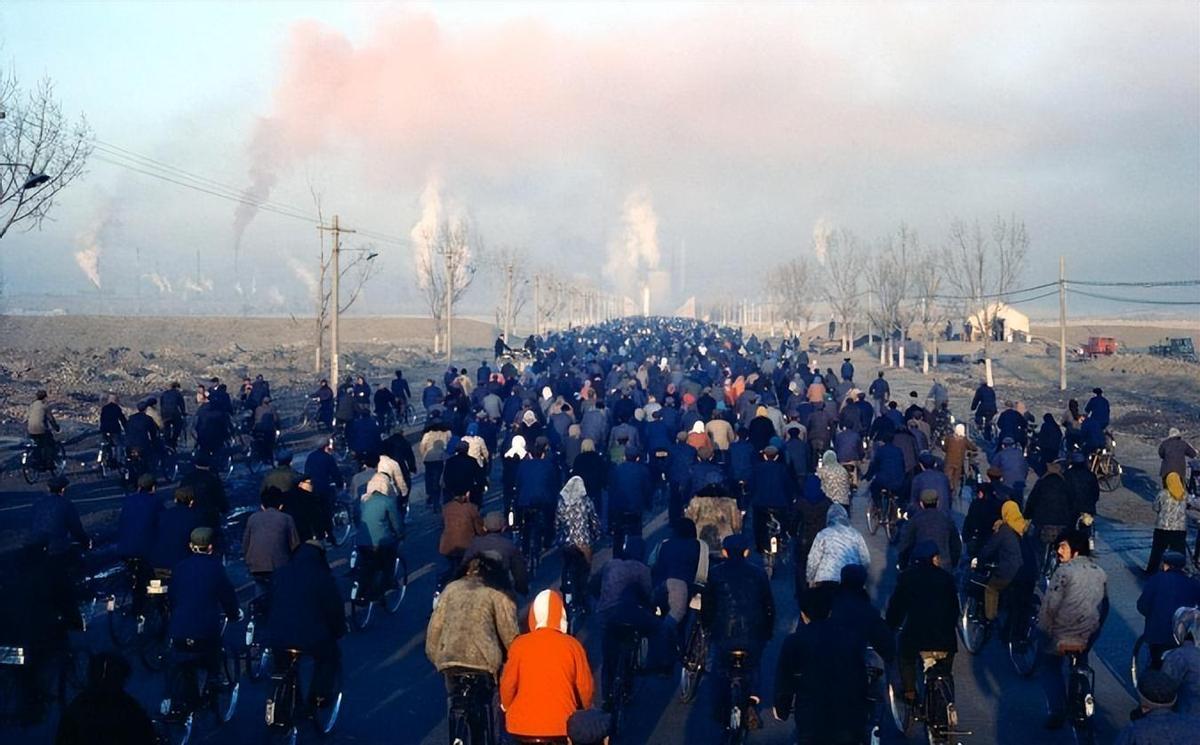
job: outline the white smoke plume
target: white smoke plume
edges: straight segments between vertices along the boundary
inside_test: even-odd
[[[640,298],[641,287],[647,282],[649,274],[659,268],[660,256],[657,233],[658,221],[649,193],[643,188],[630,193],[624,202],[622,220],[623,226],[621,235],[617,241],[610,243],[606,271],[610,277],[620,278],[617,282],[619,289],[627,294]]]
[[[276,286],[272,285],[267,289],[267,298],[269,303],[274,306],[282,306],[286,304],[286,299],[280,289]]]
[[[241,245],[247,228],[258,212],[259,204],[267,200],[278,179],[276,168],[280,157],[278,139],[273,123],[268,119],[260,119],[248,149],[251,166],[249,171],[250,183],[241,196],[245,199],[236,206],[233,222],[233,246],[235,268],[239,257]]]
[[[440,181],[435,174],[430,174],[427,178],[425,187],[420,198],[421,208],[421,216],[409,233],[414,247],[414,260],[416,277],[419,289],[427,290],[430,278],[428,273],[422,267],[433,266],[433,239],[437,232],[443,209],[440,191]]]
[[[80,249],[73,254],[75,262],[88,279],[97,289],[101,288],[100,259],[104,246],[118,222],[109,202],[105,200],[102,204],[97,217],[87,230],[79,234],[76,241]]]
[[[142,278],[150,281],[161,294],[173,294],[173,286],[169,279],[157,272],[151,272],[153,273],[143,274]]]
[[[311,268],[302,263],[293,257],[289,257],[288,262],[289,266],[296,277],[306,288],[309,295],[315,297],[318,291],[318,278]]]
[[[215,286],[211,278],[201,278],[198,280],[188,277],[186,277],[179,282],[184,291],[196,294],[201,294],[212,291]]]
[[[813,247],[814,253],[819,264],[824,265],[827,260],[829,240],[833,232],[833,225],[822,216],[815,224],[813,230]]]

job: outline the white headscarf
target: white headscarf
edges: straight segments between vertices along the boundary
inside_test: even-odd
[[[515,456],[522,459],[527,455],[525,438],[520,435],[515,435],[510,442],[510,448],[503,457],[508,458]]]

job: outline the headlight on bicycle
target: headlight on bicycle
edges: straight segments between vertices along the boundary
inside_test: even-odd
[[[1080,521],[1083,526],[1088,527],[1092,526],[1094,522],[1094,516],[1088,513],[1082,513],[1080,517]]]

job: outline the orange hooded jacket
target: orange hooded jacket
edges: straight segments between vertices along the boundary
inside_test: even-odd
[[[509,649],[500,684],[500,703],[506,714],[507,731],[512,735],[530,737],[566,737],[567,721],[575,711],[591,706],[594,690],[593,678],[584,648],[575,638],[566,633],[567,623],[562,598],[558,592],[547,589],[537,595],[529,610],[528,624],[531,631],[517,637]]]

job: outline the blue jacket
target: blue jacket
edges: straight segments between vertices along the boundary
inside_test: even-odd
[[[441,389],[435,386],[426,386],[422,391],[422,405],[427,411],[431,409],[442,402],[443,396]]]
[[[739,440],[731,443],[728,452],[729,474],[731,481],[749,483],[756,455],[754,445],[748,440]]]
[[[189,543],[191,531],[202,524],[202,517],[198,509],[176,506],[163,510],[158,519],[158,532],[149,557],[154,568],[173,569],[175,565],[190,555]]]
[[[670,445],[669,450],[667,476],[672,485],[678,488],[683,486],[687,482],[691,467],[696,459],[696,449],[686,443],[675,442]]]
[[[309,650],[332,643],[345,634],[345,615],[342,598],[321,549],[311,544],[305,543],[298,547],[288,564],[275,570],[272,581],[272,599],[268,624],[268,637],[273,645]]]
[[[381,436],[378,424],[374,417],[367,416],[360,416],[352,420],[346,428],[346,439],[350,450],[356,453],[372,453],[377,454],[381,452]]]
[[[124,499],[121,510],[118,529],[118,554],[123,557],[131,557],[148,558],[154,545],[158,529],[159,517],[163,510],[162,500],[157,494],[138,491],[129,495]]]
[[[878,445],[865,478],[878,484],[878,488],[886,488],[893,491],[900,489],[903,485],[905,476],[905,467],[903,454],[897,447],[889,443]]]
[[[226,616],[237,618],[238,604],[235,590],[225,571],[220,559],[214,554],[208,555],[192,554],[175,565],[169,585],[168,596],[171,609],[168,632],[171,639],[211,640],[220,638],[222,611]]]
[[[1110,405],[1107,399],[1100,395],[1095,395],[1086,404],[1084,410],[1089,417],[1096,419],[1098,427],[1102,430],[1108,427],[1110,420]]]
[[[309,454],[305,461],[305,474],[311,479],[314,491],[320,494],[328,494],[332,489],[344,486],[344,480],[336,459],[332,454],[325,452],[323,448],[318,448]]]
[[[645,425],[645,439],[646,449],[649,454],[653,454],[657,451],[669,450],[672,438],[665,423],[660,420],[653,420]]]
[[[971,406],[971,410],[983,416],[993,415],[997,412],[996,399],[996,395],[994,389],[989,386],[981,385],[977,389],[973,398]]]
[[[561,486],[559,475],[553,459],[548,458],[532,458],[521,460],[517,470],[517,506],[522,508],[527,507],[551,507],[557,504],[559,490]]]
[[[852,363],[848,362],[843,362],[840,371],[841,376],[844,381],[852,381],[853,379],[855,369]]]
[[[724,484],[725,480],[721,467],[712,461],[699,461],[691,465],[686,489],[684,490],[685,496],[689,499],[706,486],[713,484]]]
[[[787,471],[786,463],[782,455],[773,460],[761,460],[753,465],[749,491],[751,504],[755,507],[787,508],[791,506],[794,499],[796,488]]]
[[[641,513],[649,507],[653,488],[650,471],[647,466],[639,462],[627,461],[613,466],[610,477],[608,491],[609,496],[608,511],[609,516],[624,512],[634,512]]]
[[[1158,571],[1147,580],[1145,587],[1137,602],[1137,609],[1146,619],[1144,630],[1145,639],[1148,644],[1174,644],[1172,625],[1174,613],[1179,607],[1200,605],[1200,582],[1179,570]]]

